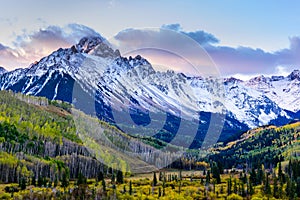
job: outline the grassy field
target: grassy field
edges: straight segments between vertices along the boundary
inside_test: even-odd
[[[221,175],[221,184],[214,184],[214,180],[212,178],[210,183],[207,183],[203,174],[203,171],[182,171],[182,179],[179,178],[180,172],[176,170],[170,170],[161,173],[165,177],[165,180],[159,180],[160,173],[156,173],[157,181],[155,186],[153,182],[154,174],[152,173],[133,175],[124,178],[124,182],[118,184],[109,179],[105,179],[105,187],[103,187],[103,181],[98,182],[93,179],[87,180],[87,182],[83,184],[79,184],[72,180],[67,188],[63,188],[59,186],[36,187],[28,184],[25,190],[20,190],[17,184],[0,184],[0,199],[146,199],[182,199],[186,200],[199,199],[271,199],[269,195],[264,195],[262,185],[254,187],[254,195],[245,195],[248,186],[240,184],[240,172],[233,172],[229,174],[225,174]],[[233,183],[230,195],[228,192],[227,181],[231,178]],[[12,192],[5,191],[7,187],[14,187],[20,191]],[[241,185],[244,189],[240,189]]]

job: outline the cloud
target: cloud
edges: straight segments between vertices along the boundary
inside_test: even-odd
[[[203,45],[207,44],[218,43],[219,41],[215,36],[202,30],[193,31],[191,32],[187,32],[183,31],[183,30],[180,24],[165,24],[161,26],[161,28],[166,29],[172,30],[186,35],[198,42],[199,44]]]
[[[35,61],[39,60],[43,57],[48,55],[59,48],[65,48],[77,43],[82,37],[87,36],[101,36],[92,29],[83,25],[75,24],[69,24],[63,27],[57,26],[48,26],[47,28],[32,32],[23,34],[16,37],[13,48],[0,45],[0,64],[8,69],[12,69],[22,67],[27,67],[31,63]]]
[[[175,38],[170,37],[170,32],[164,32],[161,30],[170,30],[178,33],[184,36],[187,36],[200,45],[212,59],[216,65],[222,76],[229,76],[235,74],[257,75],[258,74],[271,74],[290,71],[300,68],[300,59],[299,55],[300,49],[300,37],[290,37],[290,47],[286,49],[280,49],[275,52],[267,52],[262,49],[242,46],[236,47],[232,47],[219,45],[219,39],[212,34],[202,30],[198,30],[190,32],[184,31],[180,24],[166,24],[162,26],[160,31],[131,29],[127,29],[120,32],[114,38],[121,43],[122,45],[136,47],[141,46],[145,46],[153,44],[159,44],[161,48],[170,49],[177,49],[182,48],[181,52],[185,51],[189,53],[189,59],[194,60],[203,59],[203,54],[200,55],[199,52],[193,52],[196,48],[190,48],[190,42],[187,46],[186,40],[178,40]],[[187,66],[182,66],[181,69],[184,73]],[[174,40],[171,42],[165,42],[165,40]]]
[[[135,29],[131,28],[120,31],[113,39],[119,44],[115,47],[121,47],[121,52],[124,56],[132,51],[135,55],[141,53],[135,49],[144,48],[143,52],[152,63],[159,65],[168,67],[180,71],[192,73],[190,65],[199,66],[203,66],[200,70],[204,72],[212,71],[213,66],[212,63],[215,63],[222,76],[228,76],[236,74],[243,75],[272,74],[276,73],[289,72],[300,67],[300,59],[299,55],[300,49],[300,37],[289,37],[290,47],[273,52],[267,52],[261,49],[241,46],[237,47],[222,46],[219,42],[220,40],[212,34],[202,30],[190,31],[185,31],[180,24],[165,24],[159,29]],[[78,42],[82,37],[100,35],[92,29],[86,26],[78,24],[69,24],[63,27],[57,26],[49,26],[46,28],[31,32],[24,31],[22,35],[17,36],[12,46],[8,47],[0,43],[0,65],[10,70],[21,67],[26,67],[35,61],[39,60],[43,57],[48,55],[59,48],[66,48]],[[159,46],[160,51],[152,51]],[[210,56],[213,62],[206,58]]]
[[[164,65],[166,70],[170,68],[177,71],[183,71],[190,74],[195,73],[194,75],[216,75],[216,68],[214,68],[214,64],[201,46],[206,46],[217,41],[214,36],[203,31],[189,32],[183,32],[181,27],[177,24],[170,25],[164,25],[163,28],[157,29],[125,29],[113,37],[116,40],[115,47],[119,49],[122,55],[129,56],[135,56],[136,54],[140,54],[157,66],[160,66],[160,71]],[[196,41],[188,35],[191,35],[197,39]],[[196,65],[198,69],[194,69]]]

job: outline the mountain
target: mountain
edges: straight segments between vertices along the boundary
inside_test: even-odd
[[[146,135],[186,147],[199,148],[205,138],[207,131],[217,135],[208,138],[218,138],[218,132],[222,132],[219,141],[225,141],[233,137],[239,136],[242,132],[251,128],[270,123],[282,123],[293,119],[298,100],[296,95],[298,78],[296,73],[283,79],[287,85],[281,87],[291,88],[289,94],[293,97],[294,101],[284,104],[282,95],[277,99],[264,89],[274,89],[266,83],[256,79],[245,82],[232,78],[225,79],[210,77],[193,77],[171,71],[162,72],[156,71],[148,61],[140,56],[126,58],[121,56],[120,52],[111,48],[109,43],[102,37],[85,37],[72,47],[64,49],[59,49],[28,68],[15,70],[0,75],[0,90],[10,90],[36,96],[42,96],[52,100],[61,100],[72,103],[79,109],[89,114],[96,115],[101,119],[116,125],[122,130],[133,135]],[[273,85],[282,79],[280,77],[273,77]],[[218,123],[210,124],[215,119]]]
[[[4,68],[0,66],[0,75],[7,72],[8,71]]]
[[[265,77],[263,76],[256,77],[244,83],[246,87],[247,86],[255,89],[261,92],[283,109],[288,110],[294,112],[298,112],[300,109],[300,70],[295,70],[286,77],[280,76]]]

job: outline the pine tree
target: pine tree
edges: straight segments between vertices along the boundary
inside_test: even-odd
[[[129,193],[131,196],[133,191],[132,188],[132,183],[130,179],[129,188]]]
[[[270,195],[271,193],[271,187],[270,186],[268,174],[266,174],[265,178],[266,176],[264,191],[266,195]]]
[[[102,188],[105,193],[106,191],[106,184],[105,179],[102,179]]]
[[[232,192],[232,181],[231,176],[227,181],[227,195],[230,195]]]
[[[297,197],[300,197],[300,177],[297,177],[297,181],[296,185],[297,183],[296,189],[297,193]]]
[[[163,174],[160,170],[159,175],[159,181],[162,181],[163,179]]]
[[[123,184],[124,180],[123,178],[123,174],[122,171],[117,171],[117,183],[119,184]]]
[[[254,168],[253,167],[250,173],[250,183],[251,181],[252,185],[256,185],[257,181],[256,180],[257,176],[256,172]]]
[[[210,183],[210,171],[208,169],[206,176],[206,185],[209,185]]]
[[[237,182],[235,178],[234,181],[234,189],[233,190],[236,195],[238,190],[237,186]]]
[[[161,187],[159,187],[158,196],[158,198],[161,197]]]
[[[44,182],[42,177],[40,175],[38,178],[38,187],[42,187]]]
[[[61,185],[64,189],[65,191],[66,187],[68,187],[69,183],[69,177],[66,171],[65,173],[64,171],[61,182]]]
[[[23,176],[20,180],[19,186],[21,190],[25,190],[26,188],[26,178],[24,177]]]
[[[278,195],[278,177],[277,179],[276,174],[274,174],[273,177],[273,196],[276,198],[280,197]]]
[[[153,185],[156,186],[157,185],[157,181],[156,172],[154,172],[153,175]]]
[[[111,183],[114,184],[115,182],[115,174],[113,173],[111,177]]]
[[[249,194],[252,195],[253,195],[255,191],[254,190],[253,184],[250,180],[249,185]]]
[[[162,196],[165,196],[165,192],[166,182],[165,184],[166,180],[166,177],[164,177],[163,180],[163,186],[162,184],[163,189]]]
[[[102,181],[104,178],[103,172],[101,171],[99,172],[97,177],[98,181]]]
[[[31,181],[31,185],[36,186],[36,176],[34,174]]]
[[[279,162],[278,171],[278,177],[280,182],[283,182],[283,176],[282,169],[281,162]]]
[[[81,172],[78,174],[77,183],[76,183],[79,187],[79,185],[86,184],[87,183],[87,179],[85,178]]]
[[[219,184],[221,183],[220,172],[220,171],[217,165],[214,163],[212,167],[212,177],[216,179],[216,183]]]

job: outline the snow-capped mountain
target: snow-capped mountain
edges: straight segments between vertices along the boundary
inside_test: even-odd
[[[300,70],[294,70],[291,74],[286,77],[280,76],[265,77],[263,76],[256,77],[244,83],[244,85],[253,88],[258,91],[266,95],[270,99],[275,102],[278,106],[284,109],[289,111],[296,112],[300,110]]]
[[[0,75],[7,72],[8,71],[4,68],[0,66]]]
[[[298,111],[300,101],[299,94],[299,71],[294,71],[289,77],[258,77],[245,82],[232,78],[224,79],[209,77],[189,77],[182,73],[171,71],[164,72],[156,71],[148,61],[140,56],[126,58],[121,56],[120,52],[111,48],[109,43],[103,37],[85,37],[78,44],[66,49],[59,49],[48,56],[33,64],[28,68],[16,70],[0,74],[0,90],[11,90],[37,96],[44,96],[50,99],[56,99],[71,102],[91,114],[97,114],[99,118],[109,121],[114,121],[113,110],[119,114],[124,111],[129,113],[145,126],[149,121],[149,112],[156,113],[167,112],[173,121],[178,118],[190,121],[191,123],[198,122],[208,129],[210,117],[209,113],[218,113],[224,116],[225,120],[218,125],[224,125],[222,132],[229,134],[242,131],[249,128],[274,122],[278,119],[292,119],[290,113],[284,110]],[[164,128],[175,130],[174,125]],[[223,134],[225,139],[232,136],[227,136]],[[200,135],[203,130],[197,130]],[[287,99],[285,94],[291,95]]]

